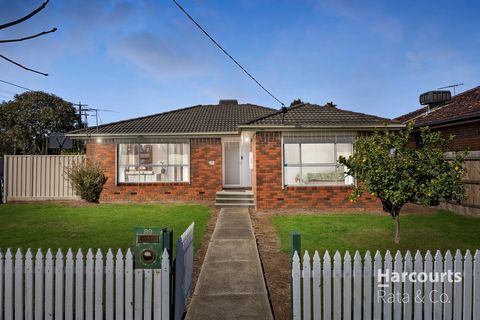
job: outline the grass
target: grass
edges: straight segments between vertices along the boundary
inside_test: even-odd
[[[269,217],[280,238],[282,251],[290,253],[290,234],[292,230],[298,230],[301,234],[302,250],[317,251],[322,255],[326,249],[331,252],[338,250],[342,253],[349,249],[350,253],[359,250],[363,255],[367,250],[374,251],[379,250],[383,253],[387,250],[394,251],[399,250],[403,252],[420,250],[423,254],[428,250],[432,251],[437,249],[442,251],[459,249],[463,251],[469,249],[473,252],[480,247],[480,219],[476,218],[457,215],[445,210],[440,210],[435,214],[408,214],[400,215],[401,233],[401,243],[397,245],[393,242],[394,234],[394,222],[388,214],[357,213],[349,214],[305,215],[281,215]]]
[[[144,205],[134,204],[107,204],[76,206],[57,204],[6,204],[0,206],[0,247],[3,251],[8,247],[12,248],[55,249],[101,248],[102,250],[132,247],[134,237],[133,232],[133,227],[167,227],[173,230],[174,241],[181,235],[191,222],[195,221],[195,248],[197,249],[204,233],[210,216],[210,209],[197,205],[175,205],[153,204]]]

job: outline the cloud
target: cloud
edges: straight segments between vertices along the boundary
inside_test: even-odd
[[[403,40],[404,34],[404,27],[400,20],[394,16],[387,13],[385,9],[381,7],[381,2],[377,0],[372,2],[368,1],[352,0],[319,0],[317,3],[317,10],[346,18],[366,25],[369,30],[390,41],[398,42]]]
[[[158,79],[167,79],[185,77],[194,77],[203,74],[202,60],[200,54],[190,53],[184,50],[173,40],[166,37],[162,37],[146,31],[142,31],[125,37],[112,45],[108,50],[111,57],[120,63],[126,63],[131,64],[137,68],[140,72],[144,72]]]

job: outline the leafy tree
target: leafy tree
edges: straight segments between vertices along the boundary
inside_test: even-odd
[[[72,104],[52,94],[37,91],[35,92],[26,92],[15,96],[13,100],[0,103],[0,154],[13,154],[14,152],[18,154],[48,154],[48,138],[54,132],[58,133],[71,131],[79,126],[78,115]]]
[[[428,127],[421,129],[422,146],[415,148],[408,146],[409,139],[414,125],[410,124],[403,132],[376,132],[372,135],[358,140],[355,146],[356,148],[354,155],[348,158],[340,157],[338,162],[347,167],[347,174],[353,176],[360,182],[354,188],[349,200],[354,201],[360,197],[363,192],[367,191],[382,201],[384,211],[390,213],[395,222],[395,243],[400,243],[400,212],[405,203],[413,203],[425,206],[436,206],[443,200],[447,201],[459,201],[463,199],[465,191],[461,183],[461,179],[465,172],[464,164],[465,152],[457,153],[455,159],[449,161],[445,159],[445,152],[453,137],[449,139],[444,139],[439,132],[431,132]]]
[[[329,102],[328,102],[323,106],[327,107],[331,107],[336,108],[334,107],[338,106],[331,101]]]
[[[290,103],[290,107],[296,105],[303,104],[304,102],[299,98],[294,100]]]

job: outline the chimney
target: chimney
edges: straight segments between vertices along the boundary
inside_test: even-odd
[[[238,105],[238,100],[234,99],[220,99],[219,102],[220,105]]]

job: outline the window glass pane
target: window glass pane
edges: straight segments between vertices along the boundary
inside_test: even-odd
[[[353,145],[349,143],[338,143],[337,146],[337,161],[340,156],[347,158],[352,155]]]
[[[151,170],[151,166],[148,165],[152,164],[152,145],[148,144],[140,144],[138,149],[139,155],[139,170]]]
[[[175,164],[175,165],[184,164],[188,164],[188,145],[186,144],[169,144],[168,147],[168,162],[170,165]]]
[[[332,163],[336,162],[334,158],[334,144],[329,144],[325,143],[319,144],[315,144],[302,144],[301,147],[302,164],[313,164],[328,163]]]
[[[189,148],[189,144],[164,144],[118,144],[118,151],[117,181],[121,183],[175,182],[189,182],[189,156],[188,152]]]
[[[119,164],[124,165],[138,166],[138,149],[136,145],[134,144],[120,144],[118,150],[118,155],[119,159],[118,160]]]
[[[285,178],[285,185],[297,185],[301,184],[301,180],[300,168],[298,167],[285,167],[284,180]]]
[[[302,180],[304,184],[314,184],[324,182],[332,181],[336,181],[336,166],[330,166],[326,167],[302,167]]]
[[[285,144],[284,146],[285,160],[284,158],[285,163],[290,165],[295,164],[299,164],[300,162],[300,149],[299,144]]]
[[[152,164],[157,165],[166,165],[168,164],[167,157],[167,144],[156,144],[152,145]]]

